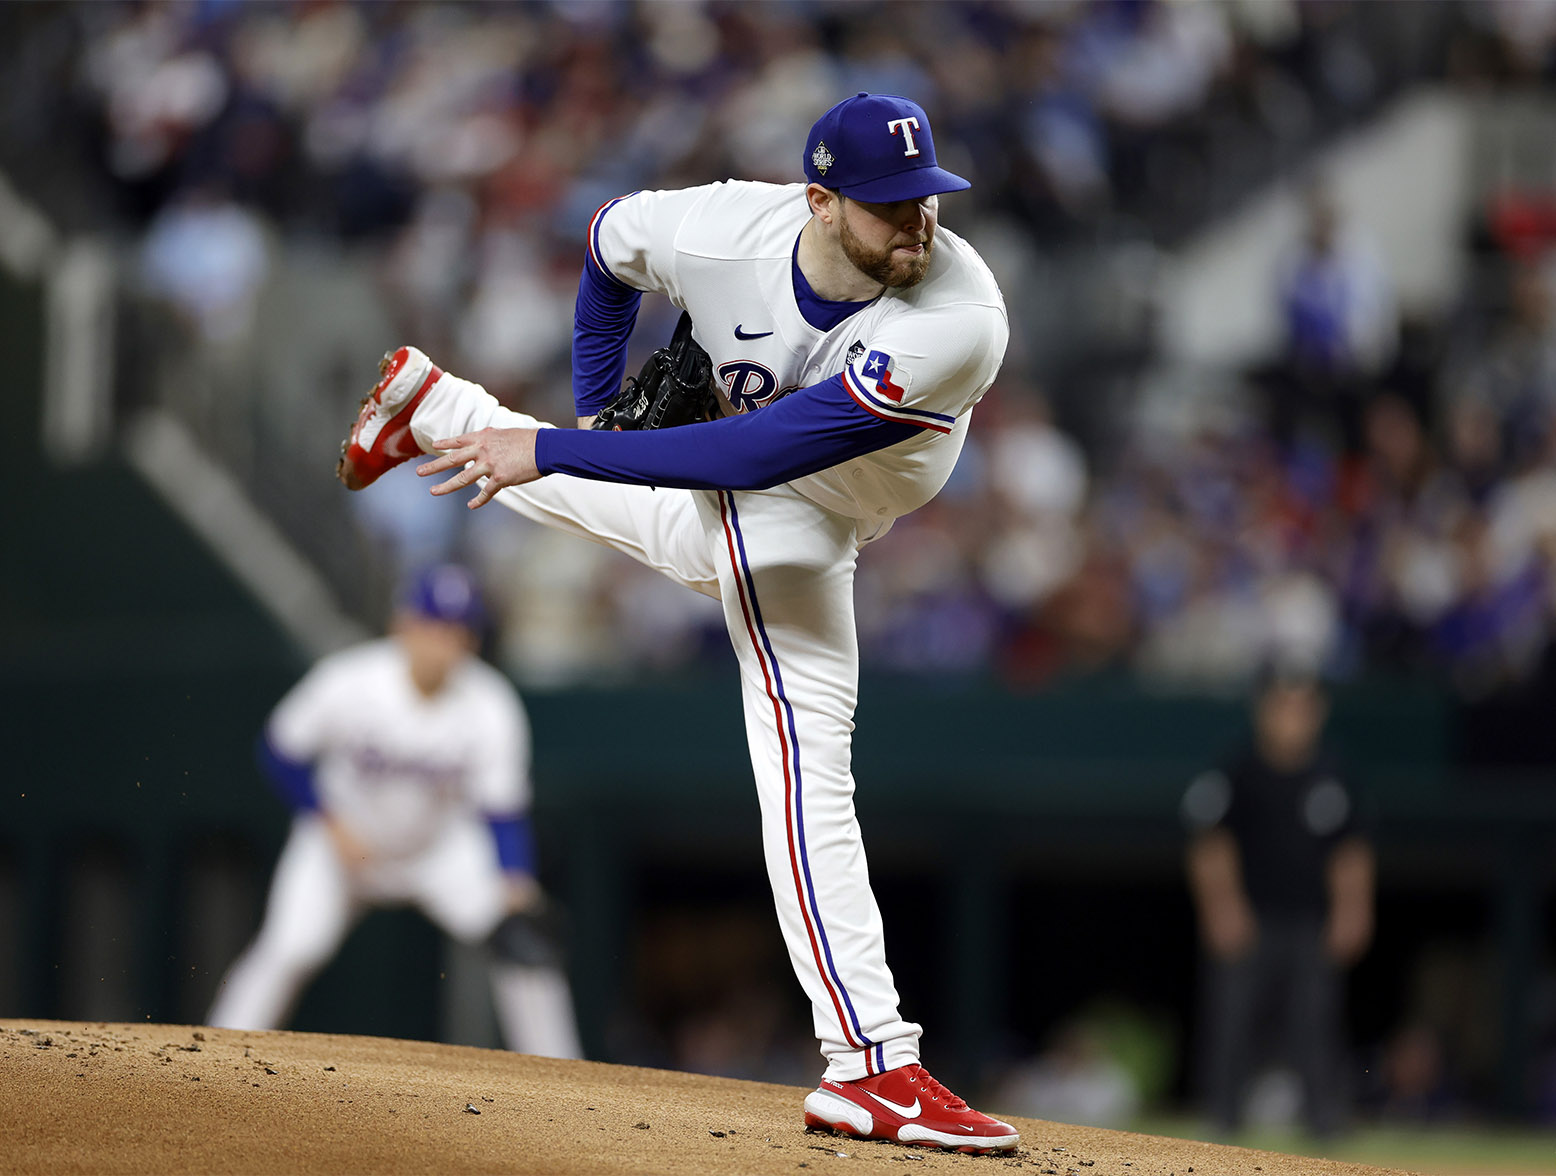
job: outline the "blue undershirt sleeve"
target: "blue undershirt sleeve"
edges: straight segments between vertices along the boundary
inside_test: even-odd
[[[504,872],[534,874],[535,855],[532,825],[528,815],[509,815],[487,814],[486,819],[493,837],[499,863]]]
[[[847,392],[841,375],[796,391],[755,412],[671,429],[626,432],[544,429],[537,434],[536,459],[542,474],[561,473],[602,481],[699,489],[759,490],[779,485],[904,441],[920,433],[917,426],[879,418],[864,410]]]
[[[621,387],[625,370],[628,342],[634,326],[642,295],[599,267],[591,253],[584,263],[576,301],[572,355],[573,387],[577,416],[596,415]]]
[[[276,793],[296,812],[313,811],[320,807],[314,781],[314,769],[311,762],[290,759],[273,746],[266,734],[262,733],[257,741],[256,754],[259,765]]]

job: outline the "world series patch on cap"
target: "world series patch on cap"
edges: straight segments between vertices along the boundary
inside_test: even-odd
[[[812,127],[805,148],[804,169],[807,180],[841,192],[852,200],[885,203],[968,189],[971,182],[938,166],[928,116],[920,105],[900,96],[860,93],[831,107]]]

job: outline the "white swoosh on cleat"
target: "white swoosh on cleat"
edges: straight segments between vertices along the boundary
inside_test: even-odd
[[[888,1109],[907,1119],[913,1119],[919,1116],[921,1108],[920,1101],[916,1097],[911,1105],[900,1104],[893,1102],[866,1090],[861,1092],[878,1102]]]

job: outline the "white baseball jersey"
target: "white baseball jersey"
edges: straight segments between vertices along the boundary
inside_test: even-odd
[[[1009,335],[1006,309],[994,278],[974,249],[953,233],[938,226],[929,272],[919,284],[904,290],[891,289],[828,332],[809,325],[796,304],[791,270],[797,237],[811,216],[803,185],[731,181],[683,190],[640,192],[605,205],[592,223],[588,242],[597,262],[629,287],[663,293],[692,315],[695,339],[709,354],[724,396],[738,413],[759,409],[785,393],[842,374],[849,392],[866,412],[919,427],[919,436],[791,483],[804,496],[839,515],[873,522],[890,521],[927,503],[949,478],[963,443],[973,407],[990,387],[1001,365]]]
[[[392,637],[356,646],[322,659],[276,707],[266,732],[273,749],[291,760],[316,762],[315,784],[321,807],[382,856],[413,856],[432,844],[453,818],[474,814],[513,815],[528,809],[530,742],[528,720],[514,688],[501,673],[473,656],[455,668],[439,694],[427,698],[413,685],[405,653]]]

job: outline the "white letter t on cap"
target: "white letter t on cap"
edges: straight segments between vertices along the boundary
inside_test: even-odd
[[[890,120],[887,125],[890,133],[894,135],[901,129],[906,144],[905,157],[917,156],[920,152],[916,145],[912,132],[920,128],[915,115],[905,118]]]

